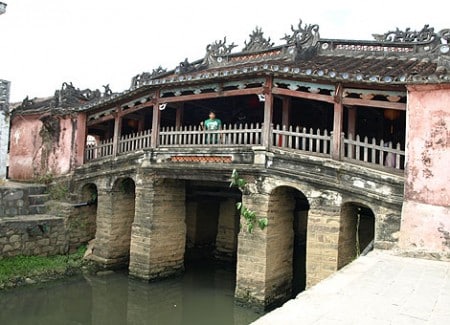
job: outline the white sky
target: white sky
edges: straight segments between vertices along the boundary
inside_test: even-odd
[[[244,41],[256,25],[261,26],[265,34],[278,44],[283,43],[279,39],[290,31],[290,24],[297,24],[301,17],[304,23],[319,23],[321,38],[371,39],[371,33],[383,33],[396,27],[420,29],[427,23],[439,30],[450,27],[450,1],[429,0],[424,2],[387,0],[368,1],[358,0],[317,0],[301,1],[265,0],[187,1],[163,0],[159,1],[141,0],[0,0],[8,4],[7,12],[0,17],[0,78],[12,81],[11,102],[20,101],[27,95],[34,97],[50,96],[65,81],[72,81],[75,87],[96,89],[109,82],[113,91],[121,91],[129,87],[132,76],[145,71],[150,71],[159,65],[171,69],[187,57],[190,61],[204,57],[206,45],[226,35],[229,42],[234,42],[242,48]]]

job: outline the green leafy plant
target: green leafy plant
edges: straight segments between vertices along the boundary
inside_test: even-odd
[[[245,219],[247,231],[252,234],[256,223],[262,231],[268,226],[268,218],[261,218],[257,217],[256,212],[244,206],[243,202],[237,202],[236,205],[237,210],[239,211],[241,216]],[[236,170],[234,169],[231,176],[231,180],[230,187],[238,187],[243,192],[247,183],[245,179],[241,178]]]
[[[60,201],[64,201],[68,200],[70,195],[70,191],[68,185],[63,183],[54,183],[54,184],[50,186],[48,192],[52,200]]]
[[[53,175],[50,173],[46,173],[46,174],[38,176],[35,178],[37,183],[44,184],[44,185],[48,185],[52,183],[53,181]]]

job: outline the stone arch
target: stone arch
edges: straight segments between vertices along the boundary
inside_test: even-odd
[[[118,187],[122,181],[127,180],[133,181],[134,184],[136,184],[136,179],[135,175],[129,175],[115,174],[108,178],[105,183],[106,187],[111,189],[111,191],[117,191]]]
[[[86,242],[94,238],[96,231],[96,226],[98,195],[98,191],[97,187],[95,183],[89,183],[84,185],[81,189],[81,200],[82,200],[81,204],[87,204],[81,209],[85,213],[86,219],[86,232],[87,238]]]
[[[282,185],[272,189],[269,195],[268,212],[269,225],[267,229],[267,233],[272,244],[268,245],[269,249],[268,256],[267,273],[274,283],[272,285],[276,290],[275,294],[276,300],[281,301],[293,297],[305,289],[306,283],[306,254],[307,232],[308,212],[310,208],[309,202],[305,194],[296,187],[290,186]]]
[[[110,235],[111,253],[110,258],[128,263],[130,252],[131,234],[132,224],[134,220],[135,212],[136,185],[133,179],[129,177],[116,178],[111,191],[112,201]]]
[[[97,209],[97,201],[98,193],[96,183],[84,183],[77,192],[78,196],[78,199],[74,206],[73,211],[68,218],[69,247],[72,252],[81,245],[87,243],[95,237],[96,231]]]
[[[353,201],[347,201],[341,205],[341,208],[338,247],[338,270],[348,264],[356,258],[366,249],[371,249],[373,246],[375,238],[375,211],[366,204]]]

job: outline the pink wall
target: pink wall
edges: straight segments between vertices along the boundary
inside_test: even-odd
[[[436,253],[450,257],[450,85],[423,85],[408,87],[407,128],[407,160],[405,186],[405,196],[402,214],[402,225],[400,241],[401,246],[404,250]]]
[[[43,141],[42,136],[43,123],[40,119],[42,115],[24,115],[14,117],[11,122],[11,129],[9,166],[9,178],[16,180],[30,180],[36,177],[47,174],[51,174],[55,176],[66,174],[79,164],[80,155],[77,151],[83,152],[84,148],[77,144],[77,127],[80,117],[63,116],[53,117],[59,125],[59,135],[57,134],[46,142]]]
[[[39,135],[42,125],[42,123],[36,115],[30,115],[28,116],[16,116],[11,120],[10,139],[9,166],[9,178],[23,180],[32,178],[34,174],[34,168],[40,169],[40,156],[36,149],[42,147],[42,140]]]

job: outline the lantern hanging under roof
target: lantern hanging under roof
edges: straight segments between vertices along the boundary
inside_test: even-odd
[[[384,112],[384,116],[387,120],[392,121],[397,120],[400,116],[400,112],[399,110],[389,109],[385,109]]]

